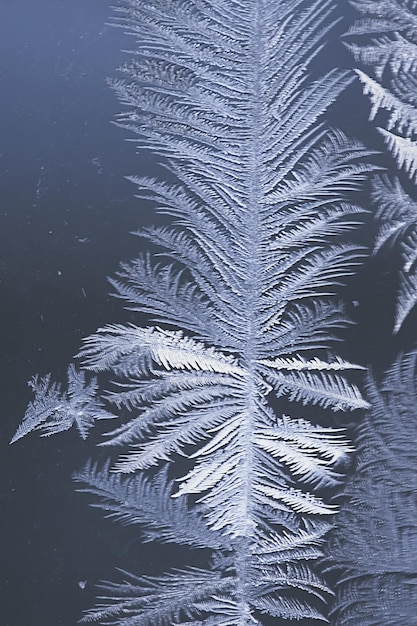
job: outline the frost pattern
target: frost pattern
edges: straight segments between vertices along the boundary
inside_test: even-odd
[[[96,402],[119,420],[101,443],[117,461],[111,466],[89,466],[77,477],[113,518],[142,527],[145,540],[179,543],[203,551],[206,567],[174,569],[158,577],[123,574],[122,582],[105,584],[99,605],[87,613],[83,620],[123,626],[181,624],[254,626],[268,617],[323,620],[329,591],[316,563],[336,508],[328,499],[342,479],[346,456],[351,450],[342,430],[325,426],[330,411],[355,411],[369,406],[346,376],[360,368],[330,352],[334,332],[348,323],[335,293],[360,262],[364,251],[343,239],[357,225],[361,209],[348,199],[366,177],[368,151],[339,132],[324,130],[324,113],[352,78],[346,72],[335,70],[312,80],[309,69],[334,22],[328,0],[284,2],[280,0],[125,0],[117,10],[117,24],[134,37],[134,55],[122,69],[122,79],[111,82],[125,108],[117,122],[137,135],[138,145],[160,157],[169,171],[168,182],[146,177],[131,177],[140,198],[149,198],[172,220],[169,226],[146,227],[136,234],[159,250],[158,263],[145,253],[123,268],[112,284],[130,309],[147,314],[149,326],[109,324],[86,339],[79,355],[84,369],[99,375],[104,387],[87,401],[87,415],[95,415]],[[35,386],[34,416],[20,433],[37,427],[42,409],[77,400],[60,392],[48,379]],[[311,421],[302,416],[304,404],[316,410]],[[76,397],[85,399],[84,387]]]
[[[366,71],[358,69],[357,74],[371,103],[370,120],[378,120],[378,129],[399,170],[405,173],[414,186],[417,181],[417,17],[415,3],[404,0],[385,0],[381,2],[373,0],[355,0],[354,5],[363,16],[349,31],[350,47],[356,60]],[[414,191],[410,191],[411,197],[397,178],[382,176],[374,179],[373,199],[376,205],[380,229],[377,239],[376,250],[382,245],[395,243],[400,254],[399,291],[397,297],[394,326],[394,333],[398,332],[417,301],[416,234],[417,213]]]
[[[353,477],[344,489],[346,500],[337,518],[336,530],[332,534],[329,550],[333,567],[340,574],[333,611],[333,624],[339,626],[393,626],[409,626],[416,623],[417,597],[416,591],[417,569],[417,481],[416,477],[417,457],[417,413],[416,372],[417,352],[398,357],[380,385],[370,378],[368,382],[368,397],[372,404],[372,410],[357,430],[356,439],[358,450]]]

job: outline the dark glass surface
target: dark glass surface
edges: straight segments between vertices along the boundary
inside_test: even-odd
[[[93,583],[112,576],[122,554],[131,549],[132,531],[114,527],[87,506],[88,499],[74,492],[71,476],[89,454],[74,433],[44,441],[34,436],[10,448],[7,444],[23,415],[31,394],[25,382],[37,372],[44,374],[51,371],[60,379],[83,337],[104,322],[128,319],[119,303],[108,296],[107,276],[115,271],[120,260],[134,257],[139,243],[128,233],[148,217],[133,196],[134,187],[122,177],[148,165],[135,155],[135,145],[122,141],[127,134],[110,123],[120,106],[105,80],[123,60],[122,48],[127,46],[122,31],[106,25],[112,9],[108,0],[68,0],[0,1],[0,138],[0,181],[1,401],[2,425],[0,431],[1,492],[0,623],[4,626],[74,626],[80,617],[82,609],[93,605]]]

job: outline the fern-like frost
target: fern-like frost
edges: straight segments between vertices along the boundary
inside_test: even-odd
[[[331,411],[354,411],[369,406],[348,378],[356,366],[332,354],[333,331],[349,323],[336,297],[339,287],[355,271],[365,251],[344,238],[358,224],[362,209],[348,198],[359,189],[368,169],[366,149],[340,132],[325,130],[324,113],[352,79],[348,72],[336,70],[310,78],[310,66],[333,26],[332,5],[326,0],[203,0],[125,0],[118,5],[116,23],[135,38],[133,58],[122,68],[122,78],[111,83],[126,108],[116,122],[136,134],[138,147],[151,150],[167,167],[171,184],[148,177],[131,177],[140,198],[151,200],[171,221],[169,225],[144,227],[137,235],[159,252],[157,264],[146,254],[123,266],[112,285],[130,309],[147,314],[148,326],[109,324],[86,339],[79,355],[83,367],[106,381],[107,390],[99,394],[121,417],[116,427],[105,436],[101,446],[118,452],[110,471],[129,476],[115,477],[88,467],[79,477],[113,517],[142,526],[145,540],[172,541],[211,551],[207,568],[186,568],[156,577],[126,577],[124,582],[106,585],[101,603],[84,620],[127,626],[199,623],[204,625],[249,626],[270,618],[327,620],[322,612],[329,590],[315,566],[336,507],[328,502],[328,491],[339,484],[349,446],[341,431],[323,426]],[[35,409],[51,405],[48,380],[39,390]],[[295,402],[294,417],[281,415],[280,402]],[[313,424],[299,416],[304,404],[315,410]]]
[[[357,73],[365,94],[371,102],[370,121],[376,120],[380,124],[378,129],[399,170],[404,173],[414,185],[417,181],[417,41],[416,31],[417,15],[415,4],[402,0],[387,0],[380,2],[365,0],[355,0],[354,5],[363,16],[349,31],[349,45],[360,68]],[[385,241],[396,242],[400,255],[399,289],[397,297],[394,326],[394,333],[399,331],[417,301],[417,276],[415,264],[416,237],[416,203],[405,191],[396,177],[390,180],[385,176],[375,179],[373,198],[377,207],[380,229],[374,250],[378,250]]]
[[[373,408],[357,431],[356,441],[358,453],[353,475],[345,487],[345,502],[337,518],[336,528],[332,533],[329,549],[331,567],[339,574],[339,581],[332,613],[333,623],[338,626],[390,626],[395,623],[404,626],[415,623],[417,597],[415,591],[417,572],[417,528],[416,469],[417,465],[416,372],[416,352],[399,356],[379,385],[371,378],[368,382],[368,394]]]
[[[85,373],[76,369],[74,365],[70,365],[67,374],[67,387],[65,391],[60,384],[51,382],[51,374],[41,378],[35,376],[29,383],[35,395],[34,401],[29,404],[22,423],[17,430],[11,441],[13,443],[22,437],[33,431],[39,431],[42,436],[47,436],[68,430],[74,425],[83,439],[87,438],[89,431],[97,420],[114,418],[115,415],[107,411],[98,396],[98,383],[94,377],[87,381]]]

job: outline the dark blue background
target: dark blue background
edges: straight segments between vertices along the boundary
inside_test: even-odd
[[[131,548],[132,535],[103,520],[99,512],[87,508],[88,497],[74,493],[71,475],[89,455],[75,435],[68,434],[43,441],[34,436],[11,447],[7,444],[22,417],[31,394],[25,382],[36,373],[54,372],[57,379],[63,376],[68,362],[79,347],[81,338],[104,323],[127,319],[119,302],[108,297],[107,275],[114,273],[120,260],[132,258],[138,250],[138,240],[128,234],[148,218],[133,196],[135,188],[122,177],[147,168],[148,160],[141,162],[132,143],[122,141],[128,134],[109,122],[121,108],[105,80],[126,57],[120,51],[130,43],[121,30],[106,25],[112,12],[110,0],[0,0],[0,236],[1,344],[0,513],[0,623],[4,626],[73,626],[81,616],[81,609],[93,605],[93,584],[104,578],[114,578],[114,567],[126,563],[121,553]]]

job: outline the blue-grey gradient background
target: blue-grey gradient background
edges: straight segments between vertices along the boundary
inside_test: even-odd
[[[0,521],[0,626],[74,626],[84,609],[94,605],[94,582],[115,577],[115,566],[130,568],[142,560],[148,573],[158,572],[161,554],[139,546],[136,528],[113,527],[99,512],[87,507],[89,497],[74,493],[70,475],[88,455],[88,448],[72,432],[47,440],[29,437],[9,448],[8,443],[22,417],[31,394],[25,383],[33,374],[52,372],[57,379],[64,376],[66,366],[78,349],[82,338],[104,323],[133,319],[109,293],[106,276],[113,274],[119,262],[136,256],[140,242],[127,233],[153,218],[147,206],[134,199],[134,187],[122,177],[129,174],[154,172],[156,166],[148,155],[136,155],[135,144],[123,141],[129,134],[109,123],[121,107],[105,81],[126,57],[121,51],[131,43],[121,30],[105,25],[111,14],[110,0],[0,0],[0,244],[1,336]],[[344,356],[382,369],[399,347],[409,346],[416,316],[410,318],[401,336],[393,341],[390,336],[393,289],[389,258],[379,258],[360,272],[344,292],[349,312],[358,323],[341,347]],[[332,112],[334,122],[374,143],[378,141],[366,121],[366,107],[358,86],[353,85]],[[370,227],[359,236],[369,244],[372,234]]]
[[[81,616],[81,609],[93,605],[93,583],[105,578],[113,578],[115,566],[124,564],[122,553],[131,549],[132,530],[117,529],[87,506],[88,498],[74,492],[70,474],[82,465],[87,453],[74,433],[43,441],[34,436],[12,447],[7,446],[31,396],[26,381],[37,372],[63,376],[68,362],[79,347],[81,338],[106,322],[128,320],[119,302],[108,297],[109,286],[105,277],[113,273],[120,261],[135,257],[140,242],[128,233],[148,218],[133,196],[135,187],[122,177],[140,170],[149,171],[149,157],[136,157],[134,144],[122,141],[128,134],[109,122],[121,108],[106,82],[126,56],[120,51],[131,43],[121,30],[106,25],[112,12],[110,0],[0,0],[0,198],[1,382],[0,595],[0,625],[5,626],[73,626]]]

